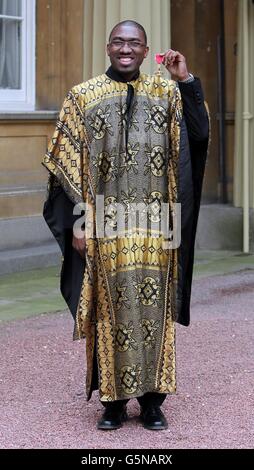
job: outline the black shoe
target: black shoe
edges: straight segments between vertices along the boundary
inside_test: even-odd
[[[102,416],[99,420],[97,424],[97,429],[106,430],[113,430],[118,429],[123,426],[122,425],[123,422],[127,421],[128,417],[126,409],[126,405],[125,404],[122,408],[106,407],[105,411],[104,411]]]
[[[159,406],[150,406],[144,410],[142,409],[140,417],[142,422],[143,422],[143,427],[150,430],[164,430],[168,428],[168,425],[167,420],[160,408]]]

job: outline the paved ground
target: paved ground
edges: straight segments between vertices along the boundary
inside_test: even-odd
[[[33,272],[0,278],[0,304],[1,308],[0,353],[1,357],[0,384],[1,399],[0,406],[0,448],[135,448],[253,448],[254,440],[253,390],[254,376],[253,358],[254,348],[253,332],[254,328],[254,257],[234,256],[224,253],[200,253],[197,258],[192,304],[192,322],[189,328],[177,326],[177,376],[178,388],[176,396],[168,397],[163,407],[169,421],[169,430],[158,433],[144,430],[137,419],[139,409],[135,401],[129,403],[128,408],[130,419],[121,430],[110,432],[96,431],[96,423],[101,410],[96,393],[87,404],[84,394],[83,385],[85,378],[85,341],[72,342],[72,319],[68,312],[44,313],[64,309],[57,290],[58,278],[54,269]]]

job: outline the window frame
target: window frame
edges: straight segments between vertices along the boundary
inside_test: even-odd
[[[35,108],[35,17],[35,4],[36,0],[21,0],[22,4],[21,11],[21,52],[21,89],[0,89],[0,113],[6,111],[33,111]]]

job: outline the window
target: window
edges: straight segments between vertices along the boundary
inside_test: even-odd
[[[35,103],[35,0],[0,0],[0,111],[8,111],[12,110],[16,111],[29,110],[33,110]]]

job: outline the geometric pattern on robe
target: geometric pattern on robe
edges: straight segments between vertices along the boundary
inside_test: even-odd
[[[175,317],[177,282],[177,249],[166,249],[160,225],[162,221],[162,203],[169,203],[170,214],[177,200],[177,181],[182,104],[179,89],[176,82],[157,76],[140,75],[137,79],[130,82],[134,91],[128,126],[128,139],[126,143],[126,103],[128,83],[116,82],[104,74],[74,87],[67,95],[58,119],[55,132],[43,161],[44,166],[48,169],[56,184],[60,184],[73,203],[85,202],[91,209],[94,233],[86,241],[85,269],[74,331],[74,339],[86,338],[87,366],[87,396],[90,392],[95,350],[97,355],[99,390],[101,401],[110,401],[141,396],[148,392],[174,393],[176,389],[175,350]],[[122,207],[122,222],[130,219],[133,204],[141,204],[148,223],[146,232],[137,224],[131,232],[125,227],[121,234],[117,230],[120,221],[115,208],[117,203]],[[110,229],[110,235],[98,234],[97,230],[101,215],[98,211],[98,195],[104,197],[104,228]]]

